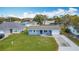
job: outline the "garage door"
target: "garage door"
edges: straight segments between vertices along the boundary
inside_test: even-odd
[[[52,35],[55,34],[60,34],[60,30],[52,30]]]

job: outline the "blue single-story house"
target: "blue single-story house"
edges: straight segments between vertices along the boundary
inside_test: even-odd
[[[68,28],[72,34],[77,35],[79,35],[79,28],[74,26],[68,26]]]
[[[30,35],[51,35],[56,34],[60,34],[60,27],[57,25],[53,25],[55,26],[30,26],[28,29],[29,36]]]
[[[24,31],[25,27],[19,23],[11,22],[5,22],[1,24],[0,25],[0,31],[6,33],[19,33],[23,31]]]

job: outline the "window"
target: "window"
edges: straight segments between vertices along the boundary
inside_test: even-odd
[[[47,30],[44,30],[44,32],[47,32]]]
[[[13,31],[16,32],[17,32],[17,28],[16,30]]]
[[[18,32],[20,30],[16,29],[13,29],[14,32]]]
[[[51,32],[51,30],[48,31]]]
[[[32,30],[28,30],[31,32],[32,32]]]
[[[35,33],[35,30],[34,31]]]

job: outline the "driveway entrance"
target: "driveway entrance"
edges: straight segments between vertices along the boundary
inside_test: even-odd
[[[59,46],[59,51],[79,51],[79,47],[73,42],[68,38],[66,36],[62,35],[53,35],[53,36],[56,40]]]

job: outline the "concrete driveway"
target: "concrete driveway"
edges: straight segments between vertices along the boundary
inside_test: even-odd
[[[66,36],[62,35],[53,35],[53,36],[56,40],[59,46],[59,49],[57,50],[62,51],[79,51],[79,47],[73,42],[68,38]]]

